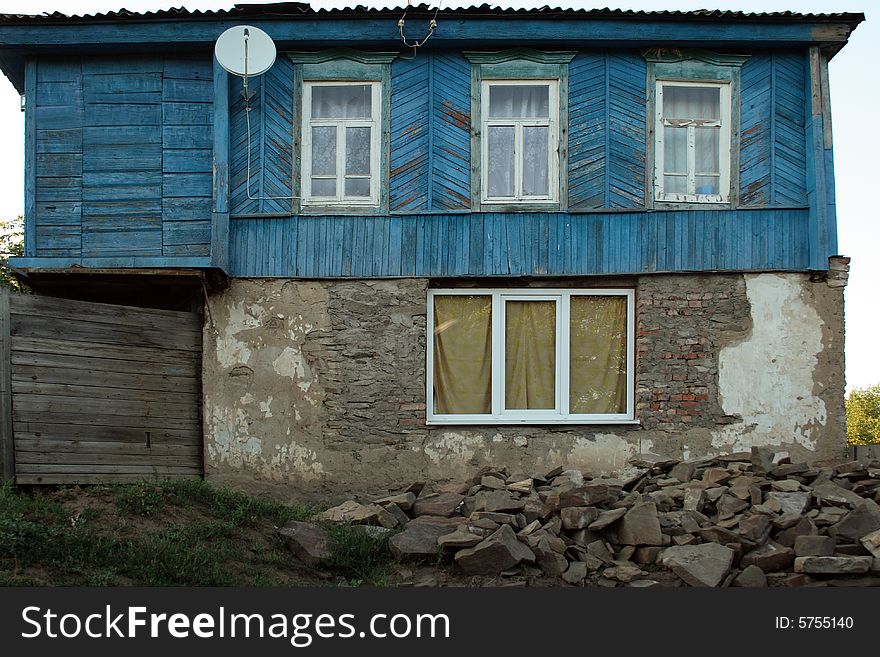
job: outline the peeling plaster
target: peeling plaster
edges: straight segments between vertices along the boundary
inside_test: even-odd
[[[805,302],[802,276],[780,274],[745,275],[748,300],[751,304],[752,330],[746,339],[723,348],[719,354],[719,392],[721,405],[725,413],[740,417],[742,421],[712,432],[711,446],[722,451],[742,451],[757,445],[779,445],[792,442],[815,452],[818,432],[826,423],[827,415],[824,401],[813,393],[815,373],[822,348],[822,321],[815,308]]]
[[[594,438],[578,437],[572,445],[566,459],[567,464],[592,472],[605,474],[622,470],[626,465],[626,461],[638,452],[638,445],[614,434],[596,434]]]

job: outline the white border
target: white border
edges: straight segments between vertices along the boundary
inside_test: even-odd
[[[655,91],[655,146],[654,179],[655,201],[666,202],[726,203],[730,200],[731,138],[731,84],[727,82],[701,82],[666,79],[657,79]],[[719,161],[719,194],[690,194],[664,193],[664,155],[663,86],[720,88],[720,120],[717,124],[720,128]],[[688,130],[688,189],[693,188],[695,172],[694,157],[693,130]]]
[[[427,297],[426,384],[426,421],[428,425],[577,424],[638,424],[634,412],[635,382],[635,293],[633,289],[611,288],[570,289],[538,288],[512,289],[492,288],[429,289]],[[447,295],[492,296],[492,402],[490,414],[435,414],[433,408],[434,297]],[[627,300],[627,389],[626,412],[621,414],[572,414],[568,412],[569,370],[568,350],[562,346],[569,343],[570,297],[581,296],[625,296]],[[502,407],[504,397],[503,382],[504,317],[503,304],[505,300],[525,298],[535,300],[557,299],[557,365],[556,382],[557,406],[553,411],[537,410],[504,411]]]
[[[302,87],[302,152],[301,161],[303,206],[379,206],[379,184],[381,176],[381,110],[382,98],[381,81],[304,81]],[[371,86],[371,119],[312,119],[311,113],[312,88],[316,86]],[[348,197],[344,196],[345,170],[345,136],[347,127],[369,127],[371,131],[370,140],[370,197]],[[312,144],[311,140],[312,130],[316,126],[335,127],[337,132],[336,167],[336,197],[314,197],[311,193]]]
[[[491,79],[482,81],[480,102],[481,132],[481,204],[500,204],[554,203],[558,201],[559,189],[559,79]],[[541,86],[548,85],[549,105],[549,117],[545,119],[517,119],[489,118],[489,87],[494,86]],[[489,197],[488,192],[489,179],[488,162],[488,130],[490,126],[495,127],[512,127],[514,131],[514,197]],[[548,127],[548,195],[522,195],[522,159],[519,155],[523,148],[523,129],[527,126]]]

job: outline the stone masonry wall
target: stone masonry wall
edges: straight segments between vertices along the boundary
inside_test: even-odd
[[[319,281],[240,279],[210,298],[205,331],[204,374],[206,471],[211,480],[252,490],[265,489],[278,497],[336,499],[350,494],[395,490],[415,479],[462,478],[484,463],[526,471],[563,465],[607,473],[619,471],[630,457],[643,451],[684,458],[749,449],[752,445],[777,444],[799,458],[814,460],[842,454],[845,431],[843,416],[843,298],[841,286],[801,274],[678,274],[619,279],[551,280],[540,284],[557,287],[628,285],[636,287],[637,327],[636,413],[640,426],[425,426],[426,279]]]

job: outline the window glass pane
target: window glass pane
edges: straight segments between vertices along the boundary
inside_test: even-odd
[[[506,320],[505,343],[505,409],[552,409],[556,408],[555,393],[556,351],[556,303],[552,301],[507,301],[505,305]]]
[[[549,127],[536,127],[524,126],[523,131],[523,194],[535,196],[548,194],[548,145]]]
[[[336,126],[316,126],[312,128],[312,173],[316,175],[335,175],[336,171]]]
[[[370,175],[370,138],[371,128],[367,127],[346,127],[346,174],[353,175]]]
[[[311,187],[311,192],[312,196],[327,197],[336,197],[336,183],[335,179],[324,179],[312,178]]]
[[[549,118],[549,85],[496,85],[489,85],[489,118]]]
[[[716,176],[695,176],[695,190],[696,194],[719,194],[719,185],[720,179]]]
[[[622,296],[572,296],[570,310],[570,413],[601,414],[626,413],[626,395],[627,341],[626,336],[627,298]]]
[[[663,145],[664,171],[668,173],[687,173],[687,128],[679,128],[664,126]]]
[[[669,119],[693,119],[720,120],[720,87],[698,87],[663,85],[663,117]]]
[[[665,175],[664,178],[664,193],[669,194],[687,194],[687,179],[686,175],[676,176]]]
[[[347,85],[333,86],[317,85],[312,87],[312,118],[364,118],[369,119],[371,115],[372,89],[371,85]]]
[[[488,128],[488,194],[492,197],[514,197],[514,151],[515,131],[513,127],[505,126],[493,126]]]
[[[716,127],[702,128],[698,126],[695,130],[695,159],[696,173],[719,173],[719,148],[720,128]]]
[[[345,181],[345,196],[350,197],[370,197],[370,178],[347,178]]]
[[[491,336],[491,296],[450,295],[434,297],[434,351],[433,358],[434,412],[438,414],[489,414],[491,410],[491,373],[492,369]]]

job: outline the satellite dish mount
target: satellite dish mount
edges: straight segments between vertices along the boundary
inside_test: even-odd
[[[263,74],[273,65],[276,57],[276,49],[274,43],[267,33],[253,26],[242,25],[227,29],[217,40],[215,46],[215,56],[220,66],[230,73],[243,78],[243,89],[242,93],[245,100],[249,100],[252,95],[249,91],[248,85],[249,77]]]
[[[276,47],[270,36],[261,29],[246,25],[241,25],[226,29],[216,41],[214,51],[217,61],[224,70],[243,79],[242,95],[245,101],[245,113],[247,129],[247,160],[246,191],[248,200],[259,200],[294,199],[300,197],[292,196],[253,196],[250,189],[251,173],[251,148],[250,101],[255,93],[249,91],[249,77],[261,75],[270,69],[276,59]],[[221,98],[214,101],[219,103]]]

